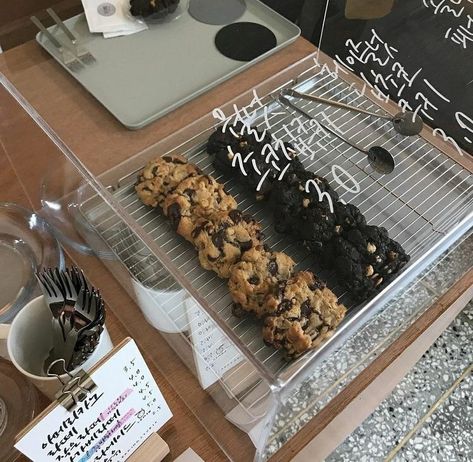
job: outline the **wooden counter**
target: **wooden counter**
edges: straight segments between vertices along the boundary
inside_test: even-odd
[[[41,114],[91,173],[97,175],[168,135],[176,131],[292,64],[315,51],[314,46],[300,38],[294,44],[161,119],[142,130],[134,132],[123,127],[66,73],[33,41],[0,55],[0,70]],[[194,376],[183,367],[175,367],[176,355],[166,342],[144,319],[138,307],[97,258],[69,252],[70,259],[86,270],[88,276],[96,286],[101,288],[111,313],[107,323],[115,343],[130,333],[144,351],[156,379],[171,407],[174,417],[160,432],[171,448],[170,460],[190,446],[206,461],[226,460],[225,456],[182,399],[177,396],[167,379],[185,390],[185,386]],[[0,180],[3,187],[0,193],[0,201],[13,201],[31,208],[39,208],[39,189],[42,178],[58,159],[58,152],[53,144],[5,91],[0,90]],[[471,271],[446,297],[427,311],[421,322],[395,342],[382,356],[338,396],[295,437],[271,459],[287,462],[298,453],[377,377],[395,358],[451,306],[461,296],[470,294],[472,276]],[[241,451],[241,460],[248,460],[253,449],[245,437],[240,439],[224,423],[220,428],[212,429],[229,435],[229,444]],[[212,414],[215,406],[205,392],[193,391],[191,396]],[[159,371],[151,365],[158,351],[164,367]],[[460,159],[470,170],[472,164],[470,159]],[[441,146],[439,141],[427,136],[431,142]]]
[[[221,105],[315,51],[315,46],[300,37],[296,42],[270,57],[146,127],[137,131],[130,131],[124,127],[67,73],[35,42],[29,42],[0,55],[0,70],[59,135],[68,146],[93,174],[97,175],[127,159],[132,154],[137,153],[159,140],[171,134]],[[25,134],[23,126],[7,112],[11,105],[3,91],[0,97],[0,114],[3,141],[11,152],[15,152],[15,164],[23,157],[30,157],[32,143],[25,145],[24,140]],[[27,189],[37,187],[34,181],[39,167],[44,166],[47,141],[35,137],[34,142],[42,143],[35,151],[34,159],[29,158],[29,164],[20,166],[18,172]],[[32,197],[37,196],[37,191],[29,191]]]

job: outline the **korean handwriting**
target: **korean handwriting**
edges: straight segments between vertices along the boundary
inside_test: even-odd
[[[313,162],[316,153],[328,150],[328,145],[332,140],[330,132],[326,131],[318,121],[314,119],[307,120],[301,115],[291,118],[288,123],[283,123],[274,116],[286,114],[284,112],[268,113],[268,106],[264,106],[261,99],[253,89],[253,99],[248,107],[242,108],[233,105],[234,113],[227,117],[221,108],[214,109],[213,116],[222,123],[221,129],[224,134],[227,130],[237,139],[244,135],[254,136],[256,141],[260,142],[266,138],[268,131],[273,129],[273,120],[278,120],[278,131],[271,133],[270,142],[264,144],[259,152],[250,151],[240,152],[229,145],[227,146],[228,156],[234,168],[238,168],[243,176],[248,176],[251,171],[258,175],[259,181],[256,188],[257,192],[261,191],[263,185],[271,171],[275,176],[275,181],[281,181],[289,169],[294,158],[297,153]],[[354,178],[342,166],[334,165],[332,169],[332,175],[335,181],[348,192],[356,194],[360,192],[360,187]],[[309,180],[305,186],[307,192],[314,188],[320,201],[327,200],[330,208],[333,213],[333,204],[329,195],[321,191],[316,184],[312,184]],[[255,106],[259,109],[263,108],[267,110],[262,112],[259,127],[264,127],[263,132],[251,127],[251,123],[255,120]],[[347,185],[341,178],[346,177],[354,186]],[[283,136],[289,143],[282,140]],[[260,156],[259,163],[256,156]],[[265,160],[263,165],[261,159]]]
[[[473,40],[473,16],[465,11],[465,6],[462,6],[462,3],[473,3],[473,0],[423,0],[423,4],[425,8],[431,9],[434,15],[449,15],[455,19],[457,23],[453,26],[448,28],[445,33],[444,38],[448,39],[455,44],[465,49]]]
[[[372,28],[370,40],[355,42],[350,39],[346,41],[348,56],[343,58],[337,54],[335,59],[344,66],[354,72],[357,65],[367,67],[369,71],[362,70],[359,75],[369,87],[372,95],[386,103],[392,95],[396,98],[401,109],[413,112],[428,120],[434,121],[434,114],[438,109],[438,101],[451,102],[448,98],[427,79],[422,76],[422,67],[412,72],[407,70],[398,58],[399,50],[385,42],[376,31]],[[412,87],[415,83],[423,89],[416,92],[414,97],[409,100],[404,98],[405,89]]]
[[[368,89],[372,95],[381,101],[385,102],[391,97],[397,100],[402,111],[410,111],[421,116],[426,121],[435,122],[435,115],[439,111],[440,103],[451,103],[449,97],[424,76],[422,66],[412,71],[406,69],[399,57],[400,51],[382,39],[379,33],[372,29],[370,38],[365,41],[356,42],[350,39],[346,41],[347,56],[343,57],[337,54],[334,61],[339,65],[356,73],[357,67],[362,69],[359,73],[365,85],[361,93],[365,94]],[[473,126],[471,117],[461,112],[457,112],[454,116],[459,127],[465,131],[464,140],[470,144],[473,137]],[[459,154],[464,155],[457,142],[440,128],[436,128],[433,135],[441,137],[455,148]],[[405,94],[407,89],[415,87],[419,90],[411,92],[409,97]],[[447,11],[441,9],[437,11]]]

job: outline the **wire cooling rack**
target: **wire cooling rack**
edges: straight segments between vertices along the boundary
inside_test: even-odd
[[[329,179],[342,199],[359,207],[369,223],[385,227],[392,238],[400,242],[411,257],[409,267],[418,266],[435,246],[445,243],[462,220],[471,228],[473,221],[473,177],[469,172],[421,137],[404,137],[396,133],[389,121],[375,119],[369,116],[351,113],[314,102],[292,100],[302,109],[316,119],[330,123],[352,140],[365,147],[379,145],[389,150],[394,157],[397,166],[391,175],[382,176],[371,169],[365,155],[329,134],[316,129],[313,121],[303,118],[296,120],[296,113],[278,102],[276,93],[265,98],[265,104],[256,111],[251,123],[262,129],[270,127],[274,136],[297,145],[301,160],[307,169]],[[240,319],[232,315],[232,304],[225,281],[200,267],[195,250],[172,230],[166,218],[160,213],[143,205],[137,197],[133,185],[138,172],[134,171],[124,178],[117,178],[112,186],[113,194],[122,208],[156,243],[172,262],[189,284],[189,292],[198,294],[205,310],[218,320],[223,330],[231,331],[239,349],[247,349],[269,376],[279,378],[288,365],[281,354],[263,343],[261,337],[261,325],[253,319]],[[236,198],[240,209],[251,214],[262,223],[266,242],[275,250],[286,252],[298,262],[298,269],[311,269],[321,276],[347,306],[348,314],[335,335],[318,350],[324,350],[341,335],[350,335],[356,327],[353,320],[360,311],[374,314],[376,303],[381,304],[381,296],[361,306],[351,303],[333,275],[319,267],[313,257],[287,236],[277,234],[274,230],[271,214],[265,204],[255,201],[253,193],[233,179],[223,176],[213,168],[210,158],[205,151],[205,142],[214,127],[210,127],[179,153],[224,184],[226,190]],[[158,287],[164,280],[147,270],[146,260],[151,252],[143,242],[127,243],[119,224],[122,220],[117,216],[99,208],[85,211],[89,220],[136,279],[147,288]],[[297,90],[339,100],[376,112],[381,109],[342,79],[334,80],[326,76],[311,77],[296,85]],[[334,165],[341,167],[345,178],[351,178],[356,181],[359,192],[348,191],[333,181]],[[315,350],[294,363],[291,374],[295,375],[319,353]],[[179,287],[170,274],[163,278],[169,278],[170,289]],[[403,277],[402,272],[389,287],[398,287]]]

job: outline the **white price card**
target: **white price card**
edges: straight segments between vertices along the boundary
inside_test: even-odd
[[[243,360],[243,357],[218,327],[214,321],[203,311],[199,307],[192,299],[187,299],[186,304],[188,321],[190,326],[191,340],[194,347],[194,353],[199,381],[202,387],[206,389],[219,379],[228,371]]]
[[[123,34],[139,32],[149,28],[144,22],[137,21],[129,12],[129,0],[82,0],[84,10],[90,33],[103,33],[114,34]]]
[[[96,386],[76,407],[69,411],[59,404],[54,403],[23,431],[15,446],[20,451],[35,462],[86,462],[90,461],[111,462],[125,461],[150,435],[164,425],[173,416],[166,402],[134,341],[128,338],[114,349],[105,359],[92,369],[89,375]]]

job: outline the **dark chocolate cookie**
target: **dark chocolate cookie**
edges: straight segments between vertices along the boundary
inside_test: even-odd
[[[409,261],[409,257],[400,244],[389,238],[387,231],[381,227],[363,225],[344,232],[340,235],[335,237],[323,250],[323,258],[325,262],[334,266],[340,279],[353,297],[357,300],[364,300],[372,296],[394,277]]]
[[[144,18],[155,19],[160,19],[166,17],[166,16],[175,12],[179,4],[180,0],[130,0],[130,13],[134,16],[140,16]]]
[[[221,126],[210,136],[207,147],[208,153],[214,156],[213,164],[215,168],[229,175],[236,176],[254,190],[258,199],[266,197],[271,190],[274,182],[294,171],[302,171],[303,167],[293,146],[286,142],[275,142],[266,131],[262,132],[253,127],[246,126],[239,122],[233,125]]]

